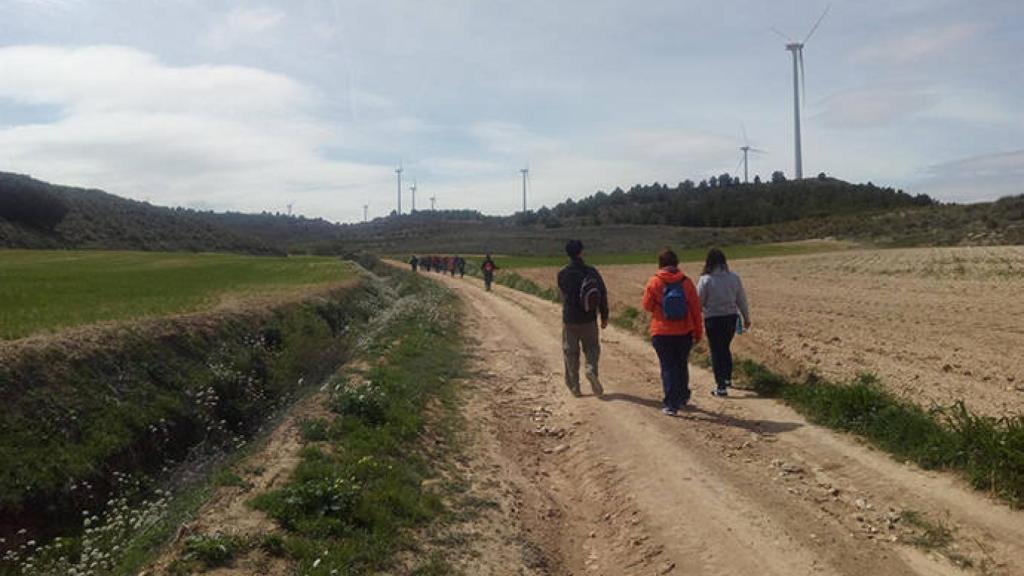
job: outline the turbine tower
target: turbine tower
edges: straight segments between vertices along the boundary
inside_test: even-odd
[[[432,213],[435,209],[435,206],[436,196],[432,196],[429,198],[431,205],[431,209]]]
[[[417,186],[415,178],[413,184],[410,189],[411,191],[411,213],[416,211],[416,196]]]
[[[365,224],[368,220],[368,204],[364,204],[363,207],[363,221]]]
[[[529,172],[529,168],[525,168],[520,170],[522,177],[522,210],[524,213],[527,212],[527,181]]]
[[[801,108],[801,93],[805,93],[805,81],[803,55],[803,48],[815,32],[831,8],[830,4],[823,12],[802,42],[796,42],[786,35],[774,28],[771,30],[788,41],[784,49],[792,53],[793,65],[794,122],[795,166],[795,178],[798,180],[803,178],[800,114]]]
[[[743,154],[740,162],[742,163],[744,176],[743,179],[744,184],[749,183],[748,172],[748,156],[750,152],[757,154],[764,152],[761,150],[750,146],[750,144],[744,127],[741,125],[744,142],[743,146],[739,147]]]
[[[401,215],[402,211],[401,206],[402,190],[401,177],[403,170],[400,164],[395,170],[397,177],[397,215]]]

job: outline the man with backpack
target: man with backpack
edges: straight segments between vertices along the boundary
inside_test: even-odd
[[[494,274],[497,269],[496,265],[492,258],[490,253],[487,253],[484,260],[481,264],[480,268],[483,275],[486,290],[490,292],[494,277]]]
[[[679,410],[688,404],[691,394],[689,386],[688,358],[693,345],[700,341],[703,335],[703,324],[701,304],[693,281],[680,270],[677,254],[667,248],[658,255],[658,271],[646,284],[642,301],[643,309],[651,314],[650,335],[659,360],[664,393],[662,412],[673,417]]]
[[[600,346],[598,319],[600,314],[600,329],[607,328],[609,314],[607,290],[602,278],[596,269],[583,262],[583,244],[578,240],[571,240],[564,247],[571,262],[558,273],[558,284],[561,291],[563,304],[563,349],[565,369],[565,383],[574,396],[580,396],[579,365],[581,344],[586,361],[586,375],[596,396],[603,396],[603,388],[599,380],[598,369]]]

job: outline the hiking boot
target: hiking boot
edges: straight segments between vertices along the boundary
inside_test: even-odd
[[[587,376],[589,382],[590,382],[593,393],[597,396],[602,396],[604,392],[603,387],[600,382],[598,377],[594,374],[588,373]]]
[[[578,398],[582,396],[581,392],[579,387],[572,387],[574,388],[569,388],[573,396]]]
[[[662,413],[668,416],[673,417],[677,415],[677,411],[667,407],[663,407],[662,409]]]
[[[728,397],[728,389],[725,387],[718,387],[711,392],[712,396],[719,397]]]

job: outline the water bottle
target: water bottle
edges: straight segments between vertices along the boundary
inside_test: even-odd
[[[737,315],[736,330],[736,335],[742,335],[744,332],[744,326],[743,319],[741,315]]]

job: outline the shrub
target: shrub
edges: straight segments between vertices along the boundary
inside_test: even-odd
[[[186,541],[184,548],[184,559],[197,561],[207,568],[221,567],[230,564],[234,557],[244,546],[244,542],[239,537],[221,534],[197,535],[189,537]]]
[[[369,383],[364,386],[352,386],[347,384],[334,394],[330,405],[331,410],[343,416],[357,419],[370,426],[378,426],[384,423],[387,415],[387,409],[383,392],[378,386]]]

